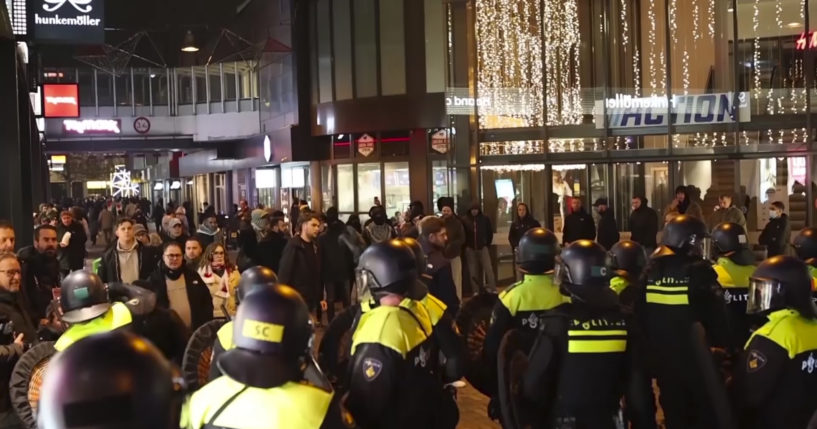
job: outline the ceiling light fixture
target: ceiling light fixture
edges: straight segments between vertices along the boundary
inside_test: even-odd
[[[797,28],[802,26],[803,24],[799,22],[791,22],[785,25],[789,28]]]
[[[194,36],[191,30],[187,30],[182,43],[181,51],[191,53],[200,51],[196,45]]]

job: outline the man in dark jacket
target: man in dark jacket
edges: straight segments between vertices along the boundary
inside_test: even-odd
[[[531,215],[528,205],[522,202],[517,204],[516,211],[517,215],[516,219],[511,226],[508,237],[514,257],[514,261],[516,261],[516,253],[519,242],[524,234],[526,232],[531,229],[541,227],[540,223]],[[517,280],[519,280],[520,273],[516,270],[513,270]]]
[[[37,227],[34,231],[34,244],[20,250],[18,256],[22,265],[22,290],[33,322],[38,323],[47,316],[47,308],[54,297],[53,290],[60,287],[60,281],[59,262],[57,258],[57,232],[55,227],[46,224]]]
[[[598,210],[599,218],[597,240],[606,250],[610,250],[614,244],[618,242],[620,237],[617,224],[614,215],[613,211],[608,205],[608,200],[605,198],[600,198],[592,205]]]
[[[60,249],[58,255],[60,262],[60,268],[63,274],[84,268],[84,260],[87,253],[85,246],[87,239],[83,226],[77,221],[75,221],[71,212],[66,210],[61,213],[60,217],[61,221],[57,228],[59,244]]]
[[[267,267],[278,273],[284,249],[288,241],[287,236],[288,231],[286,227],[283,212],[277,211],[272,214],[271,219],[271,232],[266,235],[255,245],[256,252],[253,257],[256,261],[256,264]]]
[[[450,197],[442,197],[438,199],[438,208],[442,214],[441,218],[446,229],[447,241],[443,250],[443,254],[450,263],[453,278],[456,289],[458,299],[462,300],[462,259],[461,257],[466,238],[463,224],[460,218],[454,214],[454,199]]]
[[[320,218],[317,214],[307,211],[299,212],[300,234],[290,239],[283,251],[278,278],[280,283],[291,286],[299,292],[311,310],[315,310],[320,300],[322,307],[326,305],[320,292],[322,288],[321,277],[321,251],[317,241],[321,226]]]
[[[443,302],[447,306],[446,311],[453,316],[457,314],[459,310],[460,301],[457,296],[451,270],[451,265],[443,253],[447,240],[447,230],[442,220],[431,215],[419,221],[419,241],[426,256],[426,269],[421,278],[428,288],[429,293]]]
[[[146,280],[157,266],[158,259],[152,249],[146,248],[135,239],[133,229],[134,223],[128,218],[123,218],[118,221],[115,233],[117,237],[115,244],[108,249],[102,256],[102,260],[97,274],[104,283],[118,282],[132,284],[138,280]]]
[[[493,229],[490,219],[483,214],[478,203],[474,203],[463,220],[466,238],[465,245],[465,253],[473,293],[483,290],[482,284],[483,276],[485,280],[484,289],[491,291],[496,291],[495,276],[489,251],[493,238]]]
[[[170,243],[164,246],[161,262],[144,284],[149,289],[156,294],[156,303],[160,308],[172,310],[177,314],[186,328],[193,332],[199,327],[213,318],[213,306],[212,297],[208,288],[197,272],[187,267],[184,262],[183,251],[177,243]]]
[[[658,216],[655,210],[647,206],[647,202],[646,198],[639,196],[632,197],[632,211],[629,220],[629,226],[631,231],[631,240],[640,244],[644,247],[649,256],[657,246],[658,220]]]
[[[785,254],[790,241],[791,229],[789,222],[788,217],[785,213],[785,206],[782,202],[776,201],[772,203],[769,214],[769,221],[761,233],[759,238],[758,243],[767,247],[767,256],[770,257]]]
[[[16,257],[10,253],[0,254],[0,381],[4,387],[0,392],[0,428],[23,428],[22,424],[11,407],[8,385],[13,367],[28,345],[37,341],[37,332],[31,316],[27,311],[22,294],[20,293],[21,269]]]
[[[583,207],[581,198],[572,198],[571,203],[572,213],[566,216],[563,232],[563,242],[566,246],[574,241],[584,239],[591,240],[595,240],[596,236],[596,228],[592,216],[585,211]]]
[[[223,244],[223,235],[219,229],[216,214],[209,208],[203,212],[202,217],[201,224],[197,230],[195,236],[202,245],[203,249],[215,241],[222,242]]]
[[[334,304],[336,299],[340,299],[344,309],[350,305],[349,281],[353,266],[353,257],[348,247],[342,244],[340,239],[346,230],[346,226],[338,217],[338,211],[336,207],[330,207],[326,213],[327,230],[318,238],[318,247],[323,255],[330,255],[321,261],[321,277],[328,307],[327,314],[329,323],[333,320],[335,315]],[[318,307],[318,320],[321,321],[321,309]]]
[[[184,228],[183,221],[175,217],[168,219],[167,225],[168,231],[164,231],[161,235],[162,237],[163,245],[171,241],[173,241],[180,245],[184,250],[185,244],[189,237],[184,232]]]

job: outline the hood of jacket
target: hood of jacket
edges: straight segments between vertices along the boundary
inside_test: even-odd
[[[199,233],[210,236],[214,236],[218,233],[219,229],[217,227],[215,230],[211,230],[208,225],[205,224],[201,224],[198,228],[196,232]]]

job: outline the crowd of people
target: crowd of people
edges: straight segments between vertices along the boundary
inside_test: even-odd
[[[767,245],[770,257],[760,263],[750,248],[744,218],[728,196],[720,197],[720,208],[706,220],[682,187],[678,189],[658,241],[658,216],[641,197],[634,198],[630,221],[640,224],[629,241],[602,229],[615,227],[606,199],[598,199],[599,227],[577,198],[571,200],[561,240],[531,217],[527,205],[519,202],[509,236],[520,281],[498,293],[488,248],[492,245],[493,227],[477,203],[457,217],[451,197],[437,200],[439,216],[425,213],[422,203],[413,201],[406,213],[390,219],[376,198],[364,224],[354,214],[344,223],[333,206],[321,214],[297,199],[287,213],[238,203],[232,228],[222,223],[211,207],[203,207],[195,224],[183,206],[153,207],[154,230],[126,214],[141,212],[140,201],[102,201],[98,209],[41,207],[33,233],[34,245],[15,252],[16,230],[0,220],[0,332],[4,334],[2,380],[8,385],[13,364],[34,345],[51,340],[56,354],[48,364],[38,415],[27,416],[10,406],[12,391],[0,398],[0,428],[32,427],[32,417],[43,428],[76,427],[81,406],[83,427],[112,422],[160,428],[261,427],[336,428],[455,428],[460,418],[455,392],[463,377],[492,399],[486,413],[505,427],[658,428],[655,394],[667,429],[700,427],[739,428],[805,427],[817,409],[817,360],[817,312],[811,286],[817,283],[817,228],[804,228],[790,245],[772,221],[784,218],[782,203],[770,202],[770,224],[759,240],[779,240],[779,252]],[[181,365],[191,334],[220,319],[207,381],[187,395],[174,382],[172,364]],[[104,254],[85,271],[85,246],[111,229]],[[465,271],[477,296],[463,301],[460,273]],[[327,325],[315,362],[314,327],[322,324],[325,311]],[[233,262],[229,243],[234,228],[238,253]],[[491,318],[475,319],[488,308]],[[711,238],[711,257],[703,248]]]

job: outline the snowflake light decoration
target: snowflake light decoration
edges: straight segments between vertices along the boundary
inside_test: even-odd
[[[130,197],[139,195],[139,185],[131,181],[131,172],[126,169],[124,165],[117,165],[111,179],[111,185],[114,197]]]

